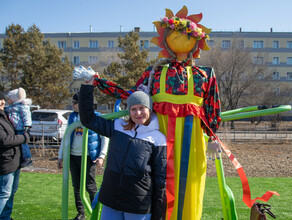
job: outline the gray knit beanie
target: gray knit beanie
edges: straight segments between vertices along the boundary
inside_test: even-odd
[[[126,101],[127,103],[127,109],[130,110],[130,108],[134,105],[143,105],[150,109],[150,112],[152,112],[152,107],[153,101],[151,97],[147,94],[144,92],[140,91],[136,91],[130,95]]]

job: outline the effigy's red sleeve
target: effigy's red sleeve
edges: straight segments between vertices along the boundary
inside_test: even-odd
[[[119,99],[126,99],[129,97],[130,93],[126,91],[115,83],[105,79],[96,77],[94,81],[94,86],[98,87],[100,91],[113,97]]]
[[[142,75],[136,83],[135,86],[132,87],[130,91],[133,92],[137,90],[140,85],[143,85],[147,87],[148,85],[148,83],[150,72],[152,69],[152,67],[148,67],[142,74]]]
[[[217,83],[215,74],[213,68],[209,68],[211,69],[211,71],[207,71],[208,73],[208,86],[206,91],[204,95],[204,102],[203,107],[205,111],[205,114],[209,128],[211,128],[213,131],[215,133],[219,127],[221,120],[221,107],[219,95],[219,91]],[[205,130],[206,134],[210,135],[210,132],[208,128],[204,125],[202,125],[203,129]]]

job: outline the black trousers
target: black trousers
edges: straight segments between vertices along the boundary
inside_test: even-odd
[[[84,206],[81,200],[80,193],[80,188],[81,168],[81,161],[82,157],[78,156],[70,155],[70,168],[72,180],[72,184],[74,189],[75,204],[78,212],[79,213],[85,214],[84,210]],[[96,183],[95,180],[95,176],[96,166],[91,160],[89,156],[87,158],[86,185],[86,190],[89,194],[89,195],[91,202],[92,202],[94,198],[97,191]]]

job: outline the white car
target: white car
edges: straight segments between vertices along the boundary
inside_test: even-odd
[[[70,110],[47,109],[46,109],[42,109],[38,110],[34,110],[32,113],[32,126],[30,130],[31,140],[35,141],[36,140],[43,140],[47,142],[60,142],[64,135],[65,131],[67,127],[67,121],[72,111]]]

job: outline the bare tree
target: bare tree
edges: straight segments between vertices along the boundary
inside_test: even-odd
[[[251,85],[250,89],[253,93],[253,98],[247,97],[247,96],[242,99],[244,104],[249,105],[257,105],[261,104],[265,105],[269,107],[280,105],[284,105],[290,103],[291,98],[290,94],[291,94],[290,82],[284,81],[277,77],[273,77],[274,73],[278,73],[278,72],[277,68],[272,68],[264,77],[262,76],[255,82]]]
[[[237,108],[242,105],[241,101],[243,97],[250,96],[252,97],[253,92],[251,89],[252,85],[258,82],[260,76],[265,75],[267,71],[267,68],[264,64],[262,59],[263,55],[258,53],[258,59],[252,59],[251,51],[246,48],[241,47],[238,40],[234,39],[232,43],[228,49],[223,49],[218,47],[214,47],[209,51],[203,53],[201,58],[198,63],[201,65],[207,65],[213,67],[215,71],[219,88],[222,107],[223,110],[229,110]]]

